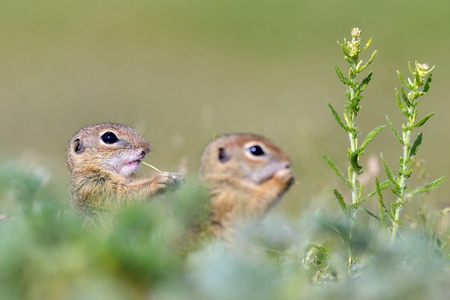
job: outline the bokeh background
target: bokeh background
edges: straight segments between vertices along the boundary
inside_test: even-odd
[[[0,160],[19,159],[32,166],[44,166],[55,186],[68,201],[65,150],[68,140],[80,128],[91,123],[114,121],[133,126],[151,143],[153,150],[147,161],[161,169],[174,170],[185,164],[190,179],[195,179],[199,157],[205,144],[216,134],[235,132],[250,132],[266,136],[277,144],[291,156],[295,173],[300,185],[294,187],[276,209],[294,213],[322,202],[333,201],[332,188],[341,186],[320,156],[324,153],[335,160],[342,169],[346,168],[347,136],[336,125],[327,107],[330,101],[340,112],[345,102],[344,87],[333,72],[335,63],[347,70],[342,51],[335,41],[350,37],[352,27],[361,28],[363,41],[373,38],[372,46],[361,57],[366,60],[376,48],[379,53],[370,68],[374,73],[372,82],[366,90],[358,123],[363,136],[378,125],[385,124],[385,114],[389,115],[399,129],[402,120],[394,95],[394,88],[401,86],[395,70],[407,75],[407,63],[414,60],[436,66],[430,92],[421,102],[418,113],[422,116],[435,110],[436,114],[421,130],[424,134],[424,142],[419,152],[431,180],[449,173],[449,128],[450,104],[448,100],[450,28],[450,5],[448,1],[388,0],[371,1],[237,0],[220,1],[208,0],[121,1],[117,0],[41,0],[0,0]],[[401,149],[387,127],[368,148],[361,162],[365,164],[369,156],[384,152],[394,168]],[[449,185],[445,184],[427,199],[441,207],[448,203]]]

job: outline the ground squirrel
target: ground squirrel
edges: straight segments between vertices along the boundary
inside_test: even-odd
[[[210,225],[212,232],[215,236],[227,239],[232,232],[234,225],[240,221],[246,221],[262,217],[281,197],[288,189],[294,180],[290,166],[291,162],[288,156],[272,143],[262,137],[249,134],[230,134],[219,137],[207,145],[200,162],[200,179],[210,192]]]
[[[164,192],[170,187],[176,187],[184,180],[183,175],[178,173],[162,172],[158,173],[150,179],[136,179],[135,175],[141,161],[150,151],[149,143],[131,128],[120,124],[112,123],[101,123],[84,127],[74,135],[70,141],[67,151],[67,161],[70,171],[70,189],[73,207],[83,215],[88,216],[99,214],[106,210],[110,210],[120,204],[142,201],[151,196]]]

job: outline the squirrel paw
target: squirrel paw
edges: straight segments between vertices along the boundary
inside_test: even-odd
[[[154,183],[156,187],[156,189],[162,191],[167,190],[172,191],[178,189],[185,181],[184,175],[179,173],[169,172],[161,172],[157,174],[156,174],[154,178]]]

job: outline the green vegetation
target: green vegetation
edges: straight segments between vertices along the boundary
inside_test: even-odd
[[[348,150],[348,178],[343,174],[332,160],[325,155],[322,157],[334,172],[345,184],[351,191],[351,203],[347,204],[342,194],[335,188],[334,194],[349,224],[347,228],[341,229],[330,225],[339,235],[348,247],[347,267],[350,269],[355,261],[353,254],[352,240],[355,226],[359,223],[355,213],[359,210],[364,211],[382,223],[391,235],[391,239],[395,240],[400,223],[400,214],[407,198],[422,193],[434,190],[445,181],[446,175],[409,192],[406,180],[411,176],[415,156],[422,142],[422,133],[419,134],[412,144],[411,139],[412,130],[425,124],[435,113],[430,113],[416,123],[418,98],[426,94],[430,87],[432,77],[431,72],[434,68],[430,69],[428,65],[415,63],[415,70],[409,65],[409,70],[415,79],[406,81],[398,71],[399,77],[404,86],[410,90],[407,96],[403,87],[400,94],[396,89],[397,103],[401,111],[406,118],[406,123],[402,125],[402,138],[397,132],[391,120],[386,116],[388,124],[394,135],[403,148],[403,155],[399,160],[399,169],[395,178],[382,153],[381,158],[387,178],[382,184],[375,177],[375,187],[363,197],[363,186],[357,178],[363,174],[363,168],[359,163],[360,159],[369,143],[381,132],[385,125],[373,129],[366,137],[359,147],[357,138],[360,133],[356,124],[356,118],[361,108],[362,93],[369,84],[372,77],[372,71],[359,82],[356,76],[367,68],[373,61],[377,51],[373,52],[369,60],[364,64],[358,55],[370,46],[372,38],[361,49],[361,29],[355,28],[351,31],[352,39],[346,40],[341,44],[346,60],[350,66],[347,78],[336,64],[335,69],[340,81],[349,88],[346,92],[348,100],[344,108],[343,121],[333,106],[328,104],[332,114],[338,124],[349,136],[350,146]],[[376,195],[378,196],[379,217],[361,206],[361,205]],[[383,200],[382,191],[392,186],[391,191],[397,198],[391,205],[391,212],[386,207]],[[441,245],[441,241],[437,239],[436,244]]]
[[[380,183],[376,177],[372,189],[363,195],[361,156],[384,126],[373,129],[359,145],[356,118],[362,106],[362,93],[372,79],[372,72],[360,81],[357,76],[374,60],[375,52],[365,64],[360,63],[359,54],[371,44],[360,48],[360,31],[353,30],[351,40],[345,40],[341,45],[350,68],[348,77],[336,66],[337,77],[348,87],[343,122],[334,106],[329,107],[339,126],[347,133],[350,143],[348,150],[348,174],[344,175],[330,158],[324,156],[326,162],[349,190],[349,194],[333,189],[338,205],[331,200],[331,185],[323,184],[330,193],[317,192],[316,198],[326,198],[326,207],[304,211],[292,220],[277,212],[270,212],[261,227],[250,224],[241,230],[239,241],[233,246],[208,238],[192,240],[187,229],[198,220],[204,219],[205,198],[201,189],[191,182],[175,193],[162,196],[146,204],[125,208],[117,214],[113,229],[85,230],[70,208],[68,195],[60,196],[44,170],[5,159],[0,165],[0,295],[5,299],[443,299],[448,295],[449,261],[448,237],[450,232],[447,224],[449,209],[436,210],[422,204],[420,197],[428,198],[428,192],[439,186],[446,177],[410,189],[408,180],[418,163],[414,159],[422,142],[422,133],[412,142],[412,130],[425,124],[432,113],[417,121],[417,99],[429,91],[432,68],[416,63],[415,69],[409,68],[415,79],[405,81],[399,72],[400,81],[412,92],[397,91],[398,106],[407,119],[400,136],[388,117],[388,124],[403,149],[396,176],[390,169],[384,155],[382,160],[387,179]],[[378,214],[365,206],[378,196]],[[389,187],[394,197],[389,211],[385,206]],[[344,214],[330,216],[339,205]],[[301,187],[312,184],[304,180]],[[384,153],[390,154],[394,151],[382,149]]]
[[[396,95],[398,106],[406,119],[404,124],[402,124],[402,137],[398,134],[391,120],[386,115],[386,119],[394,135],[398,141],[403,147],[403,154],[399,159],[399,168],[395,179],[383,155],[381,155],[383,166],[386,174],[393,187],[391,191],[397,197],[396,201],[392,203],[390,213],[386,208],[384,204],[379,190],[378,189],[380,214],[381,220],[391,233],[392,239],[396,238],[398,228],[400,224],[400,214],[407,198],[422,193],[434,190],[438,187],[446,180],[446,176],[441,177],[434,181],[410,191],[408,191],[407,179],[410,178],[415,161],[415,157],[422,142],[422,133],[419,133],[413,143],[411,141],[411,136],[413,129],[423,126],[435,113],[429,113],[419,121],[416,122],[418,111],[417,107],[419,98],[427,93],[430,87],[432,77],[431,72],[435,67],[430,68],[427,64],[419,64],[415,61],[415,69],[413,70],[409,62],[409,69],[414,78],[412,82],[408,77],[408,82],[406,82],[400,72],[397,72],[402,84],[411,91],[406,95],[403,86],[400,93],[396,89]],[[386,217],[388,218],[391,224],[387,224]]]

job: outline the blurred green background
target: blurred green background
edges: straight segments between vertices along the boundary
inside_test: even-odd
[[[333,72],[335,63],[347,70],[342,51],[335,41],[348,37],[353,26],[361,28],[363,42],[373,37],[372,45],[362,58],[366,60],[373,50],[378,49],[378,55],[370,68],[374,71],[373,80],[366,90],[358,123],[364,136],[377,125],[385,124],[385,114],[389,115],[399,129],[402,120],[394,95],[394,87],[400,87],[396,69],[407,75],[407,62],[416,60],[436,66],[430,92],[419,105],[420,117],[434,110],[437,114],[421,130],[424,134],[424,142],[419,152],[432,179],[449,173],[450,158],[446,151],[450,145],[448,130],[449,103],[446,90],[449,81],[450,5],[448,1],[355,1],[247,0],[209,1],[203,0],[125,1],[111,0],[89,1],[48,0],[44,1],[18,0],[0,0],[0,156],[2,160],[13,158],[22,159],[31,165],[44,165],[65,196],[68,176],[65,163],[65,148],[70,137],[80,128],[91,123],[114,121],[135,127],[151,143],[153,150],[147,161],[162,169],[175,171],[186,158],[189,177],[195,179],[200,153],[214,133],[249,132],[260,134],[272,140],[290,155],[299,186],[295,186],[277,209],[290,211],[297,215],[300,208],[313,207],[320,201],[334,201],[331,189],[340,185],[320,157],[324,152],[344,169],[346,165],[347,136],[336,125],[327,107],[330,101],[340,112],[345,102],[344,87]],[[372,154],[384,152],[394,168],[401,149],[387,127],[368,148],[362,163]],[[449,184],[445,184],[430,198],[441,206],[448,202]]]

